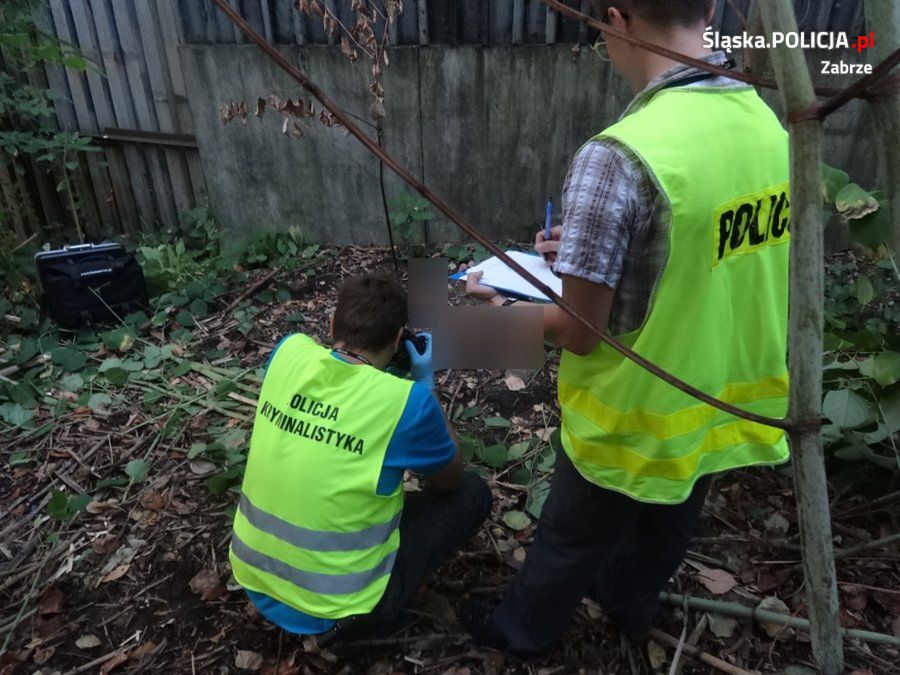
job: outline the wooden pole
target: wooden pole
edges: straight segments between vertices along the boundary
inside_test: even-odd
[[[789,121],[790,140],[791,224],[791,260],[789,330],[789,370],[791,379],[788,418],[793,422],[788,432],[793,458],[794,479],[800,529],[812,650],[818,668],[826,675],[838,675],[843,672],[843,656],[829,506],[821,433],[824,278],[823,214],[820,181],[822,122],[817,116],[796,114],[811,109],[817,101],[803,50],[781,46],[770,51],[772,62]],[[797,31],[797,22],[790,0],[764,0],[761,5],[766,33]]]

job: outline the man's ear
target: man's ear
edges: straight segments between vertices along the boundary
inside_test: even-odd
[[[404,330],[402,327],[398,331],[394,343],[394,350],[395,352],[399,350],[402,337]]]
[[[623,15],[617,7],[609,7],[607,14],[609,18],[608,22],[612,27],[626,32],[629,28],[629,22],[625,15]]]

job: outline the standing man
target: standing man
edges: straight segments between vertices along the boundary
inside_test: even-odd
[[[261,390],[230,550],[233,573],[263,616],[291,633],[321,635],[319,644],[388,635],[397,629],[403,606],[415,595],[429,574],[458,549],[489,514],[492,498],[484,479],[463,471],[461,457],[434,392],[430,334],[423,355],[408,341],[399,346],[407,318],[407,296],[397,281],[387,275],[369,274],[349,279],[341,286],[331,324],[332,349],[324,348],[303,333],[286,337],[273,350]],[[408,350],[414,382],[384,372],[399,348]],[[403,477],[405,469],[427,476],[427,488],[404,499]]]
[[[565,184],[563,224],[547,242],[539,233],[535,248],[552,260],[563,281],[563,297],[585,315],[641,355],[703,391],[759,414],[783,418],[787,408],[786,350],[789,252],[788,141],[780,122],[751,87],[675,62],[611,37],[607,40],[610,59],[637,94],[619,121],[591,140],[575,155]],[[472,603],[460,614],[468,630],[482,643],[526,656],[544,652],[561,634],[582,597],[591,593],[626,635],[643,636],[654,618],[659,592],[680,564],[701,512],[712,474],[737,467],[782,463],[790,456],[782,431],[733,417],[698,402],[626,359],[556,306],[545,307],[545,336],[563,348],[558,380],[562,442],[549,497],[523,568],[497,607]],[[602,20],[622,32],[720,66],[728,64],[724,54],[703,49],[702,37],[713,10],[714,0],[593,0]],[[505,300],[469,274],[468,291],[497,305]]]

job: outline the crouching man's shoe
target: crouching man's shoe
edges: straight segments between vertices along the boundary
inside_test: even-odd
[[[459,619],[463,626],[477,643],[481,645],[503,651],[509,651],[509,646],[507,640],[497,628],[494,622],[494,613],[496,606],[496,602],[477,598],[470,598],[463,603],[458,612]]]

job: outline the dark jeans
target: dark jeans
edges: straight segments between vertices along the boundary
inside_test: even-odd
[[[593,592],[605,613],[627,633],[637,635],[648,630],[657,610],[658,594],[682,561],[700,515],[710,481],[709,476],[699,480],[687,502],[675,505],[659,505],[639,502],[623,494],[602,488],[586,480],[580,475],[564,452],[559,452],[557,458],[550,494],[545,504],[537,531],[524,565],[494,615],[495,626],[505,637],[511,650],[525,654],[543,651],[557,640],[583,597]]]
[[[319,643],[326,644],[336,640],[342,642],[386,636],[394,632],[400,624],[403,609],[416,594],[427,579],[442,563],[449,559],[480,526],[491,512],[492,494],[484,479],[474,473],[465,472],[460,490],[450,493],[442,493],[426,488],[418,493],[407,493],[400,523],[400,545],[388,585],[382,598],[370,614],[353,617],[340,621],[335,628],[322,636]]]

